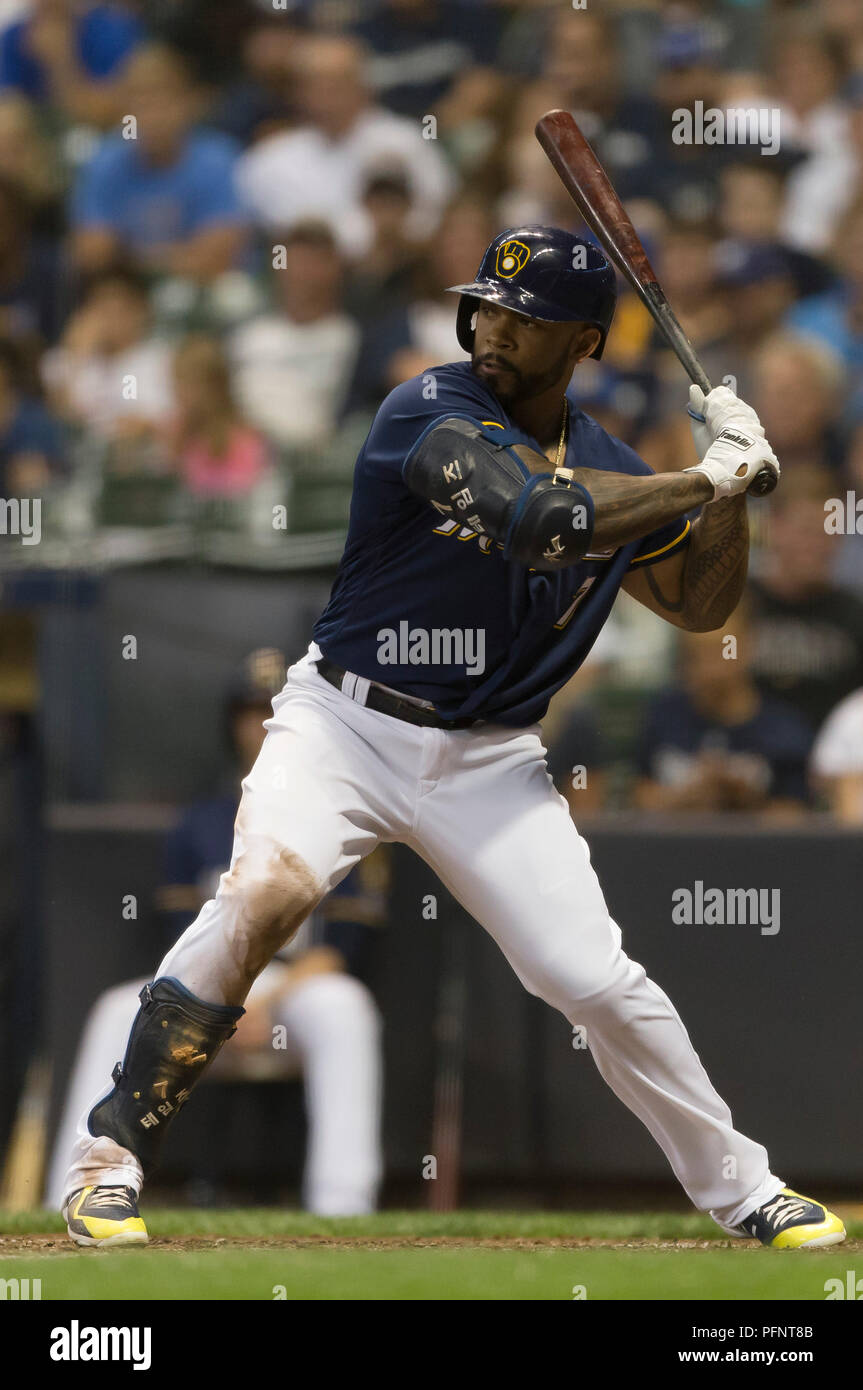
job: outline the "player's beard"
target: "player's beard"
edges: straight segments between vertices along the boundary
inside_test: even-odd
[[[506,368],[499,378],[480,377],[507,410],[541,394],[558,384],[567,375],[568,351],[562,352],[554,362],[540,371],[524,373],[501,355],[487,352],[479,354],[475,351],[470,362],[475,373],[478,366],[485,363]]]

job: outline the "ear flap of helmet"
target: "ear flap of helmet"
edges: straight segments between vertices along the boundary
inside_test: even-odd
[[[472,325],[472,320],[480,301],[474,296],[462,295],[459,302],[456,323],[456,333],[459,344],[465,352],[472,353],[474,342],[474,331]]]

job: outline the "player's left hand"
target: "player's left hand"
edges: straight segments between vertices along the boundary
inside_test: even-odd
[[[779,463],[763,433],[750,432],[737,421],[725,423],[701,462],[682,471],[689,473],[698,473],[706,476],[713,488],[713,501],[745,493],[764,467],[778,478],[780,473]]]
[[[726,386],[715,387],[708,395],[701,388],[694,384],[690,386],[688,411],[692,433],[699,460],[702,461],[722,429],[728,426],[737,426],[747,433],[763,439],[764,430],[756,411]]]

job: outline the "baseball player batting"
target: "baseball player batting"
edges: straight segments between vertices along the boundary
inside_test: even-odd
[[[747,568],[747,487],[763,468],[780,471],[755,412],[727,388],[689,390],[698,461],[680,472],[659,475],[579,409],[568,388],[579,361],[601,355],[616,306],[615,272],[594,245],[560,230],[532,225],[506,231],[491,242],[474,282],[458,286],[457,334],[471,360],[435,367],[396,388],[383,402],[357,459],[348,537],[329,602],[314,628],[313,641],[274,700],[263,749],[243,785],[230,866],[216,892],[144,989],[122,1062],[79,1124],[63,1205],[69,1232],[78,1244],[116,1245],[147,1241],[137,1202],[144,1178],[155,1168],[168,1127],[236,1025],[255,978],[325,895],[380,841],[403,842],[419,854],[500,947],[525,987],[582,1027],[601,1075],[655,1137],[690,1199],[725,1231],[785,1249],[833,1245],[846,1235],[840,1219],[775,1176],[764,1147],[736,1130],[728,1107],[714,1089],[669,998],[626,953],[579,832],[547,771],[539,723],[551,697],[580,668],[622,589],[680,629],[720,629],[739,600]]]

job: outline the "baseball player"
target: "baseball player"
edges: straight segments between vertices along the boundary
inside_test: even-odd
[[[703,631],[721,627],[739,600],[747,565],[746,488],[761,468],[779,468],[755,413],[727,388],[689,392],[698,461],[681,472],[658,475],[580,410],[568,388],[578,362],[601,355],[616,305],[615,277],[603,254],[587,242],[555,228],[530,226],[507,231],[491,242],[473,283],[458,286],[457,334],[471,361],[435,367],[399,386],[384,400],[358,457],[347,543],[328,605],[315,626],[312,643],[275,698],[262,751],[243,785],[230,870],[148,985],[112,1084],[84,1118],[67,1181],[66,1220],[73,1240],[104,1245],[147,1240],[137,1201],[143,1180],[156,1164],[167,1128],[237,1023],[253,981],[326,893],[380,841],[401,841],[415,850],[498,944],[524,985],[583,1028],[602,1077],[654,1135],[691,1200],[726,1232],[784,1248],[823,1246],[845,1238],[841,1220],[773,1174],[764,1148],[735,1129],[668,997],[626,953],[580,835],[548,774],[539,724],[550,697],[578,670],[622,588],[678,627]]]

